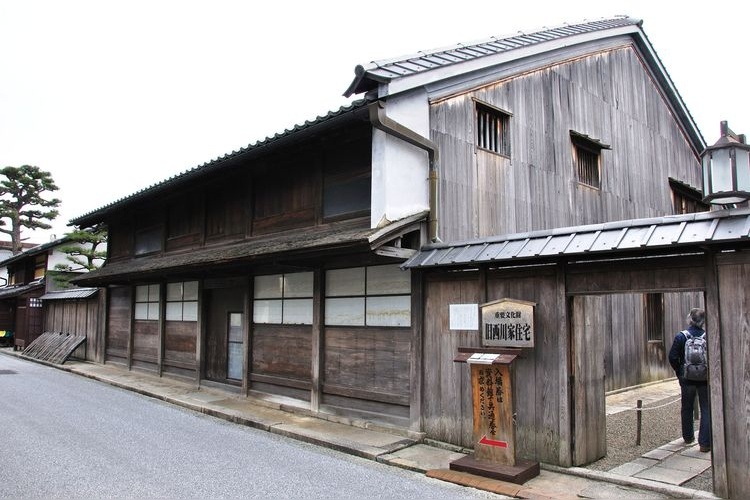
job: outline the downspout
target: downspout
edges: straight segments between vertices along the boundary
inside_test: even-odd
[[[440,242],[438,235],[438,175],[437,171],[438,151],[436,144],[423,136],[393,120],[385,114],[385,102],[378,101],[369,106],[369,120],[375,128],[424,150],[428,153],[429,169],[429,203],[428,236],[431,243]]]

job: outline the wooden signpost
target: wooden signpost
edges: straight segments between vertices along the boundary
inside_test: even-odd
[[[521,484],[539,475],[539,463],[517,459],[515,453],[514,407],[512,397],[512,362],[520,355],[519,343],[525,347],[533,346],[533,303],[505,299],[482,305],[482,348],[459,348],[459,353],[453,361],[468,363],[470,367],[473,401],[473,427],[474,455],[464,457],[451,463],[450,469],[508,481]]]

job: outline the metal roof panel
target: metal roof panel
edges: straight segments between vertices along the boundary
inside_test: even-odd
[[[495,257],[493,260],[499,260],[513,258],[517,257],[519,253],[527,243],[530,240],[529,239],[509,241],[504,247]]]
[[[748,238],[748,229],[746,220],[736,219],[722,219],[719,223],[713,235],[713,241],[726,240],[730,240],[738,238]]]
[[[694,221],[688,222],[680,237],[680,243],[692,243],[705,241],[712,224],[712,220],[702,220],[700,221]]]
[[[537,257],[547,258],[604,253],[611,254],[624,251],[651,248],[685,247],[716,242],[741,242],[746,245],[750,240],[750,208],[737,209],[622,221],[498,236],[482,240],[465,241],[451,245],[446,243],[426,247],[401,267],[407,268],[512,261],[519,258],[530,259]]]

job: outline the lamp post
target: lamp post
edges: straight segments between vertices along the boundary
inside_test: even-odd
[[[748,145],[744,134],[735,134],[728,126],[727,121],[722,121],[720,125],[721,129],[721,136],[715,144],[706,148],[702,155],[702,162],[704,197],[703,202],[718,205],[729,205],[741,203],[750,199],[750,145]]]

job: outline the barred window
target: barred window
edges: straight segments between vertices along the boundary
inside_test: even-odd
[[[480,149],[488,150],[506,156],[510,156],[511,152],[510,143],[510,115],[501,111],[485,105],[477,103],[476,108],[476,123],[477,145]]]
[[[573,147],[573,154],[574,160],[577,170],[577,179],[579,183],[601,190],[601,149],[610,149],[610,146],[603,144],[584,135],[571,131],[571,139]]]
[[[645,326],[647,337],[647,341],[663,341],[664,337],[664,311],[663,294],[659,293],[649,293],[644,295],[645,317]]]

